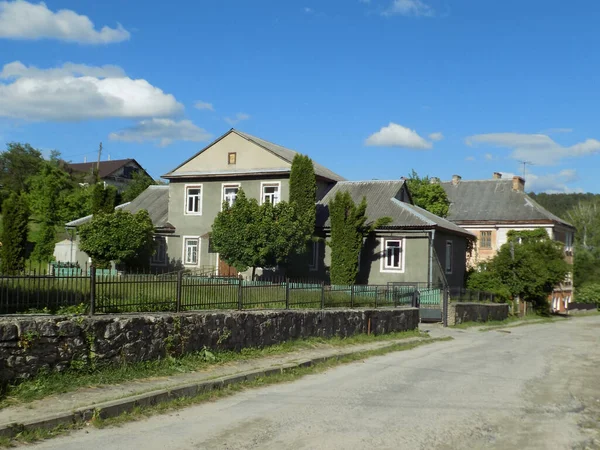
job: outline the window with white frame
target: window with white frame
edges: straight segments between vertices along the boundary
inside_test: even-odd
[[[199,247],[199,238],[193,237],[195,238],[184,238],[184,265],[198,265]]]
[[[230,207],[234,204],[238,194],[239,189],[240,189],[239,185],[224,185],[223,188],[223,202],[227,202],[227,203]]]
[[[318,271],[319,253],[320,248],[319,241],[313,241],[311,247],[310,257],[309,268],[310,271]]]
[[[261,199],[262,203],[268,202],[274,205],[280,202],[280,183],[266,183],[262,185],[262,197]]]
[[[155,237],[154,242],[155,240],[155,251],[151,258],[150,265],[164,265],[167,263],[166,240],[164,237]]]
[[[389,270],[402,270],[402,240],[386,240],[384,246],[384,269]]]
[[[194,214],[201,215],[202,211],[202,185],[196,185],[194,186],[186,186],[186,214]]]
[[[453,263],[453,242],[451,241],[446,241],[445,263],[445,271],[447,274],[451,274],[453,270],[452,261]]]

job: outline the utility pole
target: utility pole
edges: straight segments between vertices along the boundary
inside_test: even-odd
[[[96,170],[96,182],[100,181],[99,180],[99,165],[100,165],[102,149],[103,149],[102,142],[100,142],[98,152],[98,158]]]

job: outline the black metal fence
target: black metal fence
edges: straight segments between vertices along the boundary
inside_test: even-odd
[[[449,297],[451,302],[476,302],[480,303],[485,302],[499,302],[502,300],[495,294],[490,292],[468,289],[460,287],[449,287]]]
[[[417,284],[357,285],[347,286],[329,285],[313,280],[292,280],[283,278],[258,280],[246,280],[238,278],[213,277],[180,271],[166,274],[124,274],[111,271],[101,271],[93,268],[82,270],[76,267],[74,270],[40,274],[34,272],[10,276],[0,275],[0,314],[47,313],[87,313],[92,314],[138,312],[173,312],[199,310],[238,309],[291,309],[300,308],[385,307],[416,306],[420,298]]]

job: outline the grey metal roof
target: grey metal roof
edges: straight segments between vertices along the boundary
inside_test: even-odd
[[[162,176],[166,178],[171,178],[191,176],[226,175],[232,174],[232,171],[222,172],[181,172],[177,170],[185,164],[216,143],[231,133],[235,133],[241,137],[248,140],[274,154],[291,165],[294,157],[298,152],[249,134],[232,128],[232,129],[219,138],[189,159],[167,174]],[[315,175],[333,181],[341,181],[345,180],[344,178],[325,167],[317,163],[313,160]],[[267,172],[267,169],[258,169],[254,171],[239,171],[249,173],[260,173]],[[284,167],[275,170],[279,172],[289,172],[291,168]]]
[[[405,181],[401,180],[384,181],[378,180],[370,181],[348,181],[338,182],[317,204],[317,227],[330,227],[329,204],[335,197],[337,193],[345,191],[349,193],[355,203],[361,202],[364,196],[367,201],[367,209],[366,213],[369,223],[383,217],[388,217],[393,220],[384,228],[442,229],[452,233],[468,236],[473,236],[470,232],[449,221],[434,215],[418,207],[400,200],[400,194]]]
[[[571,227],[571,224],[548,211],[523,192],[513,190],[513,179],[492,179],[490,180],[460,181],[455,185],[451,182],[445,182],[441,183],[451,202],[448,219],[454,222],[478,221],[485,222],[544,222],[559,223]]]
[[[147,210],[155,228],[162,228],[171,227],[168,223],[168,214],[169,186],[163,185],[151,185],[132,201],[118,206],[114,209],[122,209],[131,213],[135,213],[141,210]],[[77,219],[66,224],[67,227],[77,227],[86,223],[92,219],[92,215]]]

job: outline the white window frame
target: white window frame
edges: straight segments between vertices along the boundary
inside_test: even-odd
[[[240,183],[222,183],[221,188],[221,211],[223,208],[223,204],[225,200],[225,189],[228,188],[237,188],[236,198],[237,200],[237,192],[238,194],[241,187]],[[232,206],[231,204],[230,207]]]
[[[405,238],[383,238],[382,245],[381,257],[380,272],[385,273],[404,273],[405,269],[406,240]],[[392,266],[391,267],[387,265],[387,242],[400,242],[400,267],[396,268]]]
[[[318,271],[319,267],[319,263],[320,241],[312,241],[312,255],[311,253],[312,258],[311,262],[309,264],[309,271]]]
[[[197,215],[202,216],[203,196],[204,190],[202,184],[185,184],[184,189],[185,189],[184,193],[185,207],[184,209],[185,215]],[[188,190],[190,189],[200,189],[200,192],[198,206],[198,212],[188,210],[189,204],[189,197]]]
[[[199,266],[200,262],[201,240],[199,236],[183,236],[182,259],[184,266]],[[187,241],[196,239],[197,243],[197,260],[195,263],[187,261]]]
[[[168,238],[164,236],[156,236],[154,240],[158,242],[162,243],[163,249],[162,255],[164,259],[158,259],[155,257],[160,256],[160,250],[161,244],[157,245],[156,252],[152,255],[150,263],[151,266],[166,266],[168,263],[167,246]]]
[[[453,272],[453,244],[454,244],[452,240],[447,240],[445,246],[445,273],[448,274],[452,274]],[[450,252],[448,252],[448,248],[450,248]]]
[[[265,197],[264,188],[267,187],[277,187],[278,193],[278,197],[276,202],[273,202],[273,206],[281,202],[281,182],[261,182],[261,192],[260,203],[261,205],[265,203]]]

